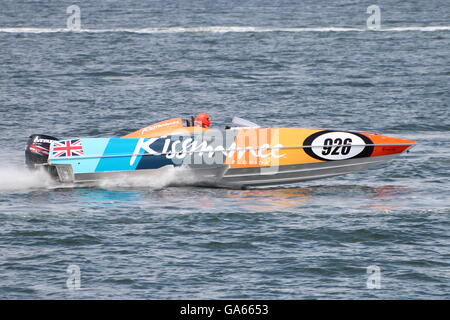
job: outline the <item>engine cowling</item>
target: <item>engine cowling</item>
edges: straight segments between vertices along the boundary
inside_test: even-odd
[[[49,155],[50,145],[53,141],[58,141],[59,139],[48,135],[38,134],[34,134],[29,137],[26,148],[25,153],[25,161],[27,166],[31,169],[36,169],[39,165],[47,163]]]

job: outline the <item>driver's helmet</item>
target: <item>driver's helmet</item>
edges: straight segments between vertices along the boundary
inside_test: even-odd
[[[195,127],[196,126],[200,126],[204,128],[208,128],[209,127],[211,123],[210,120],[210,116],[206,113],[201,113],[199,114],[198,114],[194,122]]]

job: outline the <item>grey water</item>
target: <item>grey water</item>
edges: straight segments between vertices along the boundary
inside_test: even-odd
[[[444,0],[388,1],[261,1],[253,0],[231,1],[80,1],[81,31],[67,30],[69,1],[30,1],[2,0],[0,10],[0,299],[450,299],[450,157],[450,3]],[[42,133],[60,137],[117,137],[157,121],[176,116],[187,117],[200,112],[210,112],[215,127],[225,126],[236,115],[268,127],[303,127],[367,131],[418,141],[412,152],[376,168],[339,177],[279,187],[245,190],[168,186],[176,177],[125,185],[106,185],[92,188],[60,187],[39,173],[28,172],[24,166],[24,149],[29,134]],[[367,29],[367,8],[375,3],[381,10],[380,30]],[[71,266],[77,266],[79,286],[71,286]],[[376,274],[367,273],[378,267]]]

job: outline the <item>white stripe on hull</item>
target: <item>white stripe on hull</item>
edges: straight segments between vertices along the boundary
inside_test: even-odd
[[[384,156],[365,158],[361,158],[338,161],[332,161],[310,164],[296,165],[280,167],[278,171],[271,175],[261,174],[261,168],[252,168],[254,172],[239,173],[238,169],[229,169],[223,177],[220,182],[226,185],[256,186],[284,184],[324,178],[345,174],[361,170],[387,162],[397,155],[390,155]]]
[[[327,161],[316,163],[279,166],[274,174],[268,174],[259,167],[247,168],[230,168],[227,166],[211,168],[187,168],[168,166],[158,169],[152,169],[116,172],[105,172],[78,174],[74,174],[74,183],[92,183],[106,179],[120,179],[137,177],[141,178],[156,179],[167,170],[174,169],[183,169],[180,173],[180,181],[186,181],[186,175],[191,185],[201,185],[239,188],[240,187],[254,186],[275,185],[291,183],[324,178],[345,174],[361,170],[387,162],[399,154],[394,155],[373,157],[334,161]],[[177,185],[181,183],[175,181],[172,185]]]

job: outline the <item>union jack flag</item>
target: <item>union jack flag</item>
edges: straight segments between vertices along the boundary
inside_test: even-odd
[[[63,157],[80,156],[84,155],[83,148],[79,139],[75,140],[56,141],[54,142],[53,151],[53,157]]]

